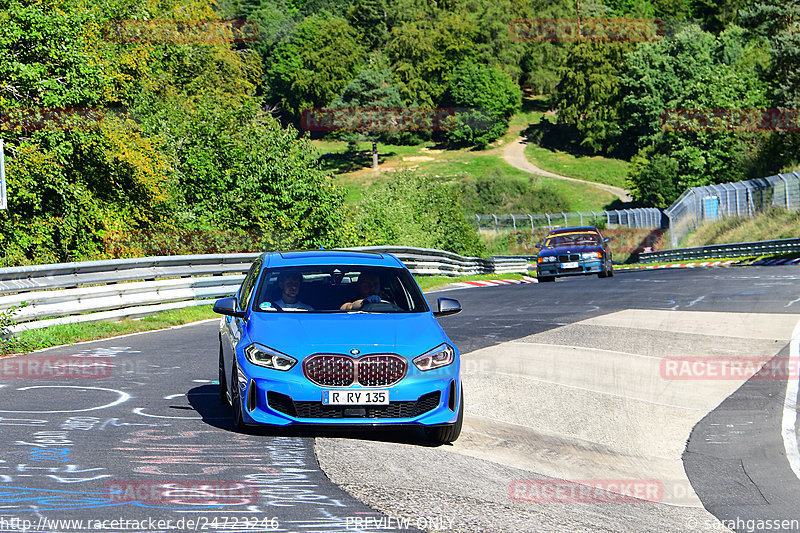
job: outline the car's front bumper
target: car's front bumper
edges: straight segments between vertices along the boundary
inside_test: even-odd
[[[558,262],[548,263],[537,263],[537,275],[540,277],[556,277],[572,275],[584,275],[597,274],[602,272],[602,261],[599,259],[594,259],[590,260],[579,260],[577,268],[562,268],[562,263]]]
[[[405,378],[393,386],[368,388],[356,386],[344,388],[320,386],[310,381],[297,369],[285,372],[264,369],[240,360],[240,367],[238,384],[244,422],[248,424],[286,425],[303,424],[378,426],[417,424],[428,426],[455,423],[461,394],[461,385],[458,376],[458,360],[449,368],[428,372],[422,372],[410,369]],[[364,391],[377,390],[388,390],[390,404],[386,406],[375,405],[329,406],[322,404],[323,390]]]

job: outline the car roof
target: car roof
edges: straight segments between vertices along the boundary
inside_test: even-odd
[[[596,227],[588,226],[582,226],[578,227],[571,227],[556,229],[549,232],[547,236],[562,233],[571,233],[575,232],[598,233],[599,235],[599,231]]]
[[[273,268],[298,266],[335,265],[378,266],[398,268],[405,268],[401,261],[394,256],[386,253],[342,250],[315,250],[313,251],[288,251],[267,253],[263,255],[265,267]]]

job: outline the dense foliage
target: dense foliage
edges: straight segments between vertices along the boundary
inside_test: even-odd
[[[284,127],[263,111],[263,98],[258,95],[263,69],[258,55],[237,45],[234,35],[203,41],[188,37],[171,39],[108,39],[114,20],[147,19],[153,24],[171,24],[170,15],[178,12],[184,21],[213,20],[219,18],[207,0],[180,1],[153,11],[152,2],[130,1],[99,7],[94,3],[53,1],[21,2],[10,0],[2,2],[0,48],[0,107],[6,144],[9,209],[0,213],[0,248],[5,264],[64,261],[109,256],[108,242],[126,234],[147,231],[175,233],[221,229],[253,232],[261,236],[261,247],[305,247],[335,244],[340,229],[342,196],[319,167],[307,140],[298,140],[296,130]]]

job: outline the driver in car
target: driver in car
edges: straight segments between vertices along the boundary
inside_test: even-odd
[[[276,306],[285,311],[314,311],[313,307],[298,300],[298,296],[302,282],[302,274],[295,272],[281,272],[278,277],[278,285],[281,291],[281,299],[274,302]]]
[[[380,280],[378,274],[369,272],[362,272],[359,276],[357,283],[357,290],[361,298],[352,302],[346,302],[339,308],[342,310],[360,310],[365,304],[374,303],[380,303],[381,299],[378,294],[380,290]]]

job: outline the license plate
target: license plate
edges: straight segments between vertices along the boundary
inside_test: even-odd
[[[322,401],[323,405],[389,405],[389,390],[323,390]]]
[[[580,263],[576,262],[564,262],[566,263],[562,263],[561,267],[564,269],[578,268]]]

